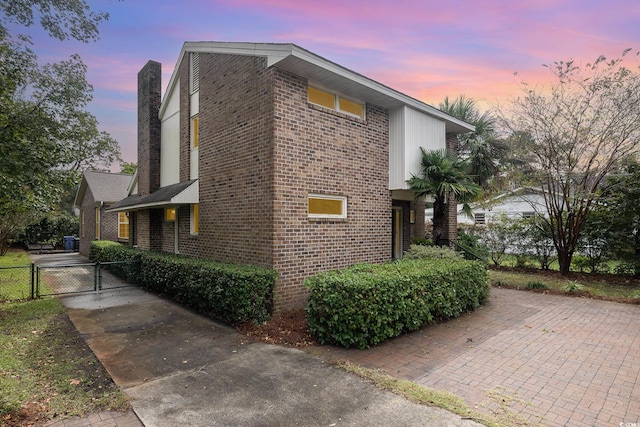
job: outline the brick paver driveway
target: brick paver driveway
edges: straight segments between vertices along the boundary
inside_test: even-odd
[[[507,405],[530,423],[551,426],[599,426],[640,425],[640,306],[579,298],[557,296],[494,288],[488,304],[473,313],[390,340],[375,348],[366,350],[347,350],[331,347],[321,347],[324,357],[347,360],[371,368],[379,368],[394,376],[411,380],[430,388],[449,391],[464,398],[470,406],[482,411],[498,410],[500,405]]]

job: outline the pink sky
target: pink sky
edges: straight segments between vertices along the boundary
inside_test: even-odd
[[[183,42],[203,40],[294,43],[323,57],[435,106],[447,96],[456,97],[462,94],[478,100],[485,109],[518,94],[520,81],[543,84],[550,74],[542,65],[556,61],[573,59],[582,63],[592,62],[601,54],[613,58],[627,48],[640,49],[640,3],[636,0],[509,0],[452,0],[446,1],[420,0],[336,0],[312,1],[298,0],[170,1],[158,0],[90,1],[91,6],[109,12],[111,19],[100,27],[101,39],[95,43],[58,42],[50,39],[40,31],[32,31],[36,51],[42,59],[50,62],[64,59],[73,53],[80,53],[89,68],[88,79],[94,87],[94,99],[88,109],[97,117],[101,128],[119,141],[125,161],[136,162],[136,85],[138,71],[150,58],[163,64],[163,86],[168,82]]]

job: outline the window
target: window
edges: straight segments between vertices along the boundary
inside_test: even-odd
[[[165,221],[170,222],[172,222],[176,220],[176,208],[172,207],[170,208],[166,208],[165,211]]]
[[[95,240],[100,240],[100,208],[95,207]]]
[[[485,223],[485,214],[483,213],[475,213],[474,216],[475,224],[478,225],[484,225]]]
[[[522,217],[525,219],[531,219],[535,217],[536,216],[536,212],[532,212],[530,211],[528,212],[522,212]]]
[[[199,233],[199,206],[198,204],[194,204],[192,205],[191,206],[191,234],[196,235]]]
[[[195,115],[197,116],[192,117],[191,120],[191,135],[192,149],[195,149],[199,147],[199,116]]]
[[[364,119],[364,104],[353,100],[350,100],[339,95],[312,86],[308,86],[308,101],[311,103],[359,118]]]
[[[129,215],[125,212],[118,212],[118,239],[129,240]]]
[[[85,236],[85,211],[83,210],[81,210],[80,217],[81,217],[80,224],[80,235],[83,239]]]
[[[343,196],[332,196],[326,195],[310,194],[308,197],[308,216],[311,218],[347,218],[347,198]]]

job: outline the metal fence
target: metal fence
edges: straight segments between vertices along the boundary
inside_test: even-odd
[[[34,298],[44,296],[91,292],[134,286],[135,284],[118,277],[109,270],[122,271],[124,267],[135,267],[136,261],[124,261],[120,262],[94,263],[59,265],[38,265],[34,264],[17,267],[0,267],[0,301]]]
[[[35,281],[35,264],[29,264],[31,265],[4,267],[0,267],[0,301],[28,299],[34,297],[34,289],[33,285]]]

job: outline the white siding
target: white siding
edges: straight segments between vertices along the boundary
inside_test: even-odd
[[[179,100],[180,96],[178,83],[167,97],[167,107],[163,112],[163,116],[160,117],[161,123],[161,155],[160,186],[162,187],[180,182],[179,181],[179,145],[180,133]]]
[[[390,157],[389,190],[395,190],[408,189],[406,182],[413,174],[417,175],[420,171],[421,154],[420,147],[424,147],[427,151],[445,149],[446,145],[445,122],[409,107],[405,106],[390,112]]]

